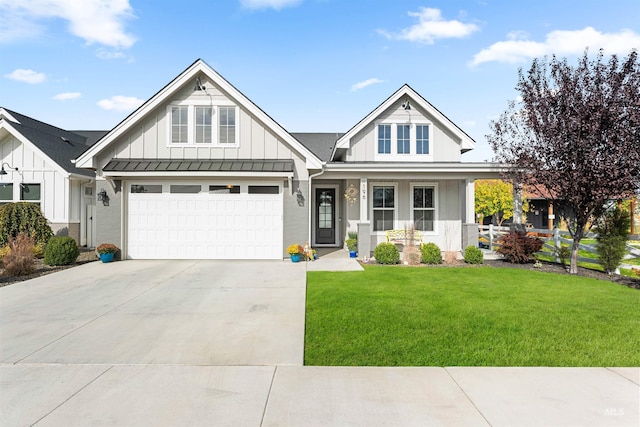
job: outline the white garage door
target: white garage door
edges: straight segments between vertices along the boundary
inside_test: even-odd
[[[145,184],[130,184],[128,200],[128,257],[134,259],[281,259],[283,255],[283,206],[282,187],[277,184],[245,185],[187,184]]]

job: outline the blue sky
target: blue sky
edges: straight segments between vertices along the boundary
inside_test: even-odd
[[[464,161],[490,160],[492,153],[485,141],[489,122],[506,108],[508,99],[515,99],[518,67],[528,68],[533,58],[555,53],[574,61],[587,48],[626,56],[632,48],[640,48],[640,2],[636,0],[570,0],[506,1],[476,0],[460,1],[219,0],[169,1],[147,0],[0,0],[0,105],[65,129],[110,129],[200,57],[290,132],[345,132],[404,84],[409,84],[477,141],[477,149],[463,156]]]

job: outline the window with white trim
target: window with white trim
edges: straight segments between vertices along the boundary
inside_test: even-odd
[[[434,232],[435,230],[436,217],[437,187],[435,184],[412,184],[411,214],[413,223],[416,230],[428,232]]]
[[[397,154],[410,154],[411,150],[410,149],[410,125],[397,125]]]
[[[431,161],[433,158],[432,153],[434,149],[430,146],[432,127],[429,123],[378,123],[375,128],[377,145],[375,153],[375,159],[385,161]]]
[[[13,201],[13,183],[0,183],[0,206],[8,203],[12,203]]]
[[[430,154],[429,145],[429,125],[416,125],[416,154]]]
[[[378,154],[387,154],[391,153],[391,125],[387,124],[378,125]]]
[[[236,112],[234,107],[219,107],[219,144],[236,144],[236,122],[235,118]]]
[[[213,105],[179,104],[181,105],[170,105],[167,109],[167,114],[169,138],[168,146],[186,145],[202,146],[206,144],[216,146],[230,146],[238,144],[238,110],[237,106]]]
[[[171,143],[188,143],[188,106],[171,106]]]
[[[394,229],[395,217],[395,201],[396,189],[395,185],[372,185],[373,231],[382,231]]]
[[[205,107],[195,106],[195,143],[212,143],[212,121],[213,107]]]

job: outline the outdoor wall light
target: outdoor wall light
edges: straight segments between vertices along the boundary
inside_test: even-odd
[[[197,91],[202,91],[207,89],[203,86],[199,77],[197,77],[195,81],[194,92]]]
[[[109,204],[109,197],[105,189],[102,189],[97,193],[97,197],[98,201],[102,201],[102,202],[104,206],[108,206]]]
[[[7,171],[5,169],[5,165],[10,169],[12,169],[16,171],[18,171],[18,167],[14,167],[10,166],[7,162],[3,162],[2,166],[0,170],[0,175],[7,175]]]
[[[402,104],[402,108],[407,111],[412,109],[411,108],[411,107],[408,99]]]
[[[297,202],[300,207],[303,207],[304,205],[304,200],[305,202],[304,196],[301,191],[299,187],[295,192],[297,200]]]

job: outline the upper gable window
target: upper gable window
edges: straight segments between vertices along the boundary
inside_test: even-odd
[[[383,154],[387,154],[391,153],[391,125],[387,124],[378,125],[378,153]]]
[[[220,145],[229,146],[238,145],[238,109],[234,106],[196,105],[170,105],[168,109],[168,119],[169,145],[196,145],[200,146],[207,145],[215,146]]]
[[[376,127],[376,136],[377,144],[375,156],[375,160],[388,161],[429,161],[433,160],[432,151],[432,147],[430,146],[432,126],[424,123],[379,123]]]
[[[410,125],[397,125],[397,154],[410,154]]]

